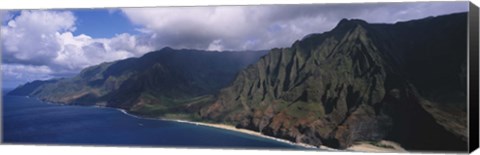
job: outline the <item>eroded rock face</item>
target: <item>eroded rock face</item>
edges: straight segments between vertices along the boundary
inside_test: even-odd
[[[467,35],[461,27],[466,19],[465,13],[452,15],[390,25],[384,24],[369,24],[360,20],[342,20],[332,31],[319,34],[314,34],[294,43],[290,48],[274,49],[255,64],[241,71],[233,83],[219,93],[217,100],[210,105],[201,109],[200,114],[202,118],[237,124],[237,127],[251,129],[265,134],[290,140],[315,145],[325,145],[341,149],[346,148],[356,141],[390,139],[401,142],[408,149],[422,149],[459,150],[466,149],[466,140],[461,140],[465,135],[446,131],[452,123],[440,122],[434,116],[442,115],[423,108],[426,104],[436,102],[428,95],[433,90],[423,85],[416,87],[424,78],[437,78],[428,74],[410,75],[419,71],[411,65],[423,65],[418,60],[429,58],[410,58],[414,56],[425,56],[425,53],[433,53],[432,49],[439,49],[434,45],[434,41],[451,51],[467,51],[459,47],[465,42],[446,42],[447,38],[463,39]],[[465,147],[451,147],[439,142],[431,141],[422,135],[433,135],[429,133],[436,133]],[[443,73],[454,76],[461,74],[462,58],[447,65],[450,71]],[[451,35],[429,40],[427,35],[435,32]],[[441,55],[432,55],[441,59],[448,55],[456,55],[460,53],[442,51]],[[459,88],[464,79],[447,76],[455,80],[453,85]],[[447,24],[451,22],[459,24],[434,28],[428,27],[434,24]],[[409,38],[396,38],[390,34],[398,34],[400,30],[403,34],[402,37],[409,36]],[[447,93],[463,93],[467,90],[455,89]],[[445,81],[437,80],[427,82],[441,85]],[[415,42],[415,47],[403,46],[409,42]],[[422,145],[409,141],[421,141],[429,143]],[[406,26],[412,32],[404,31]],[[421,128],[427,128],[433,131],[427,131]],[[460,104],[467,104],[460,99]],[[466,132],[466,121],[463,126]],[[441,103],[433,105],[441,107]]]
[[[389,65],[384,62],[381,54],[367,35],[367,31],[364,27],[365,23],[358,24],[353,21],[344,21],[334,31],[318,36],[312,36],[296,43],[290,49],[278,49],[273,51],[254,65],[241,72],[231,87],[224,89],[219,96],[219,100],[205,110],[202,115],[215,119],[221,116],[226,121],[241,122],[237,126],[262,132],[268,135],[285,138],[294,141],[318,145],[328,145],[340,148],[345,148],[355,140],[382,137],[381,130],[377,131],[378,123],[373,107],[381,102],[385,94],[384,83]],[[378,135],[361,136],[357,133],[373,133]],[[337,37],[332,34],[343,33]]]

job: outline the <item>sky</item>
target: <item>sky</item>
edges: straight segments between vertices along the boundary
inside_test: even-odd
[[[266,50],[276,47],[289,47],[294,41],[312,33],[319,33],[331,30],[342,18],[353,19],[361,19],[371,23],[390,23],[460,12],[468,11],[468,2],[455,2],[419,2],[397,3],[334,4],[233,6],[179,7],[134,8],[45,10],[0,10],[1,26],[0,40],[2,59],[2,88],[14,88],[29,81],[74,76],[83,68],[105,62],[140,56],[148,52],[160,49],[164,47],[198,49],[212,51],[221,51]]]

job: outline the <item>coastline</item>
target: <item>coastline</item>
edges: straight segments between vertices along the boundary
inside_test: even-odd
[[[319,147],[303,143],[297,143],[282,139],[262,134],[262,133],[246,129],[237,128],[233,126],[224,124],[210,123],[202,122],[198,122],[183,120],[174,119],[158,118],[151,118],[143,117],[131,114],[126,111],[127,110],[114,108],[129,116],[141,119],[159,120],[168,121],[198,125],[222,129],[251,135],[269,139],[280,142],[287,143],[293,145],[311,149],[317,149],[323,151],[344,151],[367,152],[373,152],[396,153],[402,153],[408,152],[398,144],[394,142],[390,141],[382,140],[377,143],[384,145],[392,147],[390,148],[381,147],[373,145],[369,142],[358,142],[344,150],[336,149],[321,145]]]
[[[308,149],[318,149],[318,151],[339,151],[339,152],[343,151],[366,152],[376,152],[393,153],[397,153],[408,152],[398,144],[394,142],[390,141],[383,140],[377,143],[381,144],[391,146],[391,148],[380,147],[371,144],[371,142],[360,142],[356,143],[349,147],[344,150],[335,149],[323,145],[316,147],[318,146],[308,145],[310,144],[292,142],[287,140],[274,137],[262,134],[262,133],[246,129],[237,128],[234,126],[223,124],[214,123],[198,122],[191,121],[185,120],[174,119],[160,118],[144,117],[132,114],[123,109],[111,107],[101,106],[96,105],[92,106],[85,106],[87,107],[100,108],[104,108],[116,110],[126,115],[139,119],[156,120],[169,121],[181,123],[186,123],[196,125],[200,125],[209,127],[222,129],[246,134],[260,137],[265,138],[279,142],[285,143],[296,146],[302,147]],[[61,105],[65,104],[60,104],[49,102],[41,101],[48,104]]]
[[[282,139],[262,134],[258,132],[250,130],[238,128],[230,125],[220,124],[211,123],[197,122],[183,120],[167,119],[159,118],[158,120],[174,121],[175,122],[186,123],[205,126],[223,129],[247,134],[261,137],[273,140],[280,142],[287,143],[291,145],[314,149],[318,149],[318,151],[347,151],[362,152],[395,153],[403,153],[408,152],[398,144],[390,141],[382,140],[378,143],[390,146],[392,148],[386,148],[373,145],[368,142],[360,142],[353,145],[344,150],[335,149],[323,145],[319,146],[319,147],[303,143],[297,143]]]
[[[300,147],[316,149],[327,149],[335,150],[335,149],[324,147],[326,146],[320,147],[318,147],[311,145],[303,143],[296,143],[286,140],[278,138],[265,135],[255,131],[244,129],[234,127],[234,126],[222,124],[208,123],[200,122],[196,122],[183,120],[165,119],[160,119],[162,120],[178,122],[182,123],[186,123],[190,124],[199,125],[216,128],[232,131],[260,137],[269,139],[280,142],[287,143],[291,145],[300,146]]]
[[[189,124],[198,125],[216,128],[232,131],[260,137],[265,138],[279,142],[286,143],[292,145],[303,147],[309,149],[316,149],[330,151],[339,151],[339,150],[331,148],[324,146],[317,147],[315,146],[303,143],[297,143],[282,139],[270,136],[265,135],[255,131],[245,129],[237,128],[233,126],[229,125],[212,123],[201,122],[197,122],[184,120],[173,119],[159,118],[153,118],[143,117],[131,114],[126,111],[127,110],[116,108],[112,108],[118,110],[123,113],[129,116],[136,118],[143,119],[156,120],[169,121],[181,123],[185,123]]]

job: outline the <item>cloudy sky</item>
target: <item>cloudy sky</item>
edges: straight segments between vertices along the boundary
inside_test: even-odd
[[[353,18],[362,19],[371,23],[389,23],[459,12],[468,11],[468,2],[415,2],[413,3],[380,3],[356,4],[290,5],[236,6],[202,7],[169,7],[147,8],[103,9],[49,10],[0,10],[1,24],[2,84],[4,88],[12,88],[31,80],[73,76],[83,68],[103,62],[140,56],[147,52],[166,47],[199,49],[215,51],[230,50],[252,50],[269,49],[275,47],[288,47],[296,40],[310,33],[318,33],[330,30],[343,18]]]

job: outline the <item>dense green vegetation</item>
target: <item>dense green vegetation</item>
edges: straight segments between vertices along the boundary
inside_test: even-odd
[[[202,109],[200,113],[203,118],[220,122],[236,122],[238,127],[259,131],[265,134],[315,145],[325,145],[337,148],[346,148],[356,141],[376,141],[382,139],[389,139],[399,142],[408,149],[439,150],[466,150],[467,130],[465,112],[466,99],[465,79],[466,43],[466,13],[455,14],[392,24],[370,24],[360,20],[343,20],[331,31],[320,34],[312,34],[294,43],[290,48],[274,49],[255,64],[240,72],[232,85],[222,90],[213,104]]]

